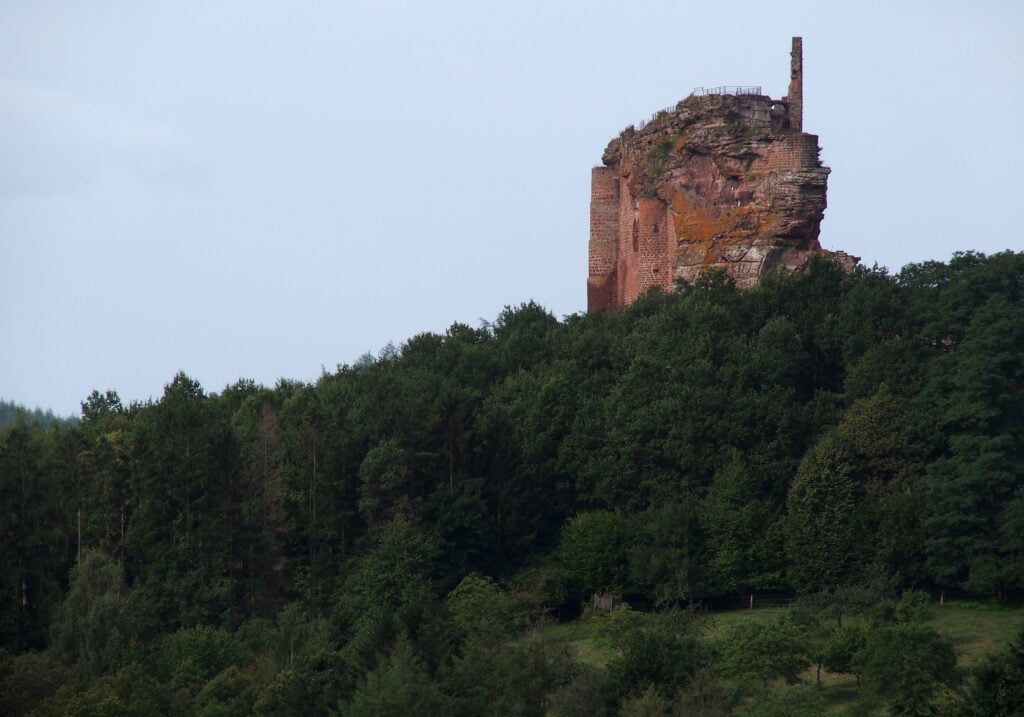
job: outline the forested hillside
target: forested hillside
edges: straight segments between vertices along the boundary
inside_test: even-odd
[[[543,616],[573,615],[594,591],[611,591],[647,609],[725,606],[739,594],[828,595],[872,585],[1016,600],[1024,588],[1024,255],[1010,252],[910,265],[897,275],[862,268],[850,276],[823,259],[803,275],[773,274],[745,293],[714,272],[671,294],[651,292],[623,311],[556,318],[535,303],[507,309],[491,324],[422,335],[305,385],[283,380],[271,389],[244,380],[212,394],[183,372],[173,377],[159,402],[125,406],[112,390],[86,398],[78,424],[15,422],[0,434],[0,640],[8,655],[0,668],[10,715],[40,704],[43,715],[109,706],[109,713],[298,714],[387,714],[376,698],[397,691],[426,712],[572,714],[571,700],[557,699],[580,671],[517,630]],[[596,691],[613,711],[626,693]]]
[[[39,408],[29,409],[15,402],[0,399],[0,429],[21,420],[25,422],[47,425],[54,422],[70,420],[55,415],[51,410],[44,411]],[[75,419],[70,419],[72,423]]]

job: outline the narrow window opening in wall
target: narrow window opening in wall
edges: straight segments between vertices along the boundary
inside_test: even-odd
[[[632,247],[634,252],[638,252],[638,236],[639,230],[638,220],[634,219],[632,238]]]
[[[652,226],[652,233],[654,234],[658,234],[659,228],[658,230],[658,225],[659,224],[655,223]]]

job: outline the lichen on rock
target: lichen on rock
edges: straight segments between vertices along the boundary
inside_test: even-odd
[[[752,287],[764,274],[782,267],[801,272],[814,254],[829,254],[849,269],[858,261],[844,252],[825,252],[817,240],[826,205],[828,169],[820,162],[817,136],[801,132],[802,120],[792,113],[803,108],[796,80],[782,101],[759,94],[693,94],[639,128],[629,127],[609,143],[593,173],[588,303],[590,310],[629,304],[653,284],[669,290],[679,278],[691,283],[702,269],[721,266],[742,289]],[[794,37],[794,58],[799,47]]]

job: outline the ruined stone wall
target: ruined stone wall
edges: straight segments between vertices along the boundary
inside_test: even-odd
[[[762,95],[691,95],[671,109],[659,112],[638,131],[631,126],[610,142],[602,157],[604,166],[593,169],[588,309],[627,305],[653,285],[671,290],[678,278],[692,282],[703,268],[723,267],[743,289],[754,285],[763,274],[781,267],[801,271],[813,255],[823,253],[817,238],[825,207],[828,169],[819,162],[818,136],[802,133],[802,63],[800,38],[794,38],[789,95],[778,101]],[[832,255],[849,268],[857,258],[841,253]]]
[[[588,306],[606,306],[617,305],[621,303],[617,294],[616,267],[618,247],[620,203],[619,178],[615,170],[605,167],[595,167],[592,172],[592,184],[588,292]]]
[[[658,199],[642,198],[632,201],[628,194],[623,194],[620,203],[620,230],[625,246],[620,245],[616,270],[617,276],[621,277],[616,294],[616,305],[625,305],[633,302],[652,285],[658,285],[667,290],[671,289],[674,280],[670,258],[671,254],[672,233],[669,227],[666,207]]]
[[[803,71],[802,38],[793,36],[791,54],[791,79],[786,98],[789,110],[791,129],[800,132],[803,128],[802,118],[803,114]]]

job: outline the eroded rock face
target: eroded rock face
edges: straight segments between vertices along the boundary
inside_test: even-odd
[[[831,254],[850,270],[858,259],[841,252],[823,252],[817,238],[826,205],[828,168],[820,163],[817,136],[802,132],[801,61],[799,38],[794,38],[793,80],[787,97],[779,101],[760,94],[719,94],[693,95],[657,115],[639,130],[629,127],[609,143],[602,158],[604,166],[593,169],[588,309],[628,305],[653,284],[670,291],[677,278],[692,282],[703,268],[723,267],[742,289],[752,287],[763,274],[782,267],[801,272],[814,254]]]

